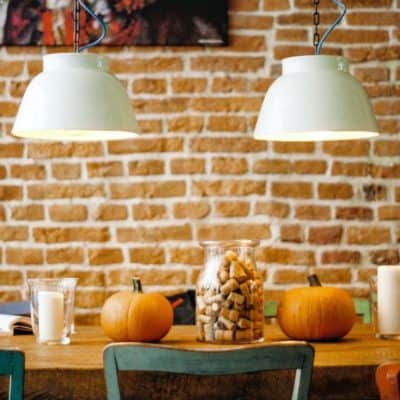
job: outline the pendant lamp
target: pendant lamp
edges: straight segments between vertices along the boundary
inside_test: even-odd
[[[315,31],[314,36],[314,45],[316,49],[316,55],[310,56],[289,57],[282,61],[282,75],[270,87],[265,97],[253,135],[255,139],[277,141],[321,141],[359,139],[372,137],[379,135],[377,123],[368,95],[360,83],[350,74],[348,61],[344,57],[320,55],[322,45],[333,30],[343,19],[347,11],[345,5],[339,0],[333,0],[341,9],[341,15],[320,39],[318,28],[320,18],[318,10],[319,0],[314,0],[315,9],[314,16]]]
[[[18,111],[12,131],[13,136],[61,141],[89,141],[126,139],[136,137],[139,131],[138,125],[127,94],[121,83],[109,72],[107,59],[103,56],[92,54],[81,54],[82,51],[98,44],[105,37],[106,27],[103,21],[81,0],[76,0],[74,10],[74,53],[59,53],[44,56],[44,71],[33,79],[26,90]],[[79,48],[79,22],[80,6],[97,20],[102,28],[102,33],[98,40]]]

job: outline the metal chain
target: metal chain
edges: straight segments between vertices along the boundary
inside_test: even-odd
[[[315,28],[313,38],[313,44],[316,50],[316,53],[318,53],[318,48],[320,41],[319,25],[320,23],[320,16],[319,12],[318,7],[320,3],[320,0],[314,0],[315,11],[314,12],[313,17],[313,21]]]
[[[73,40],[74,44],[74,52],[78,53],[79,52],[80,40],[80,4],[79,0],[75,0],[74,5],[74,36]]]

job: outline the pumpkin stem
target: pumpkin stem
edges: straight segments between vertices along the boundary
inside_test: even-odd
[[[142,292],[142,286],[141,281],[139,277],[134,277],[132,278],[133,292]]]
[[[322,286],[322,285],[317,275],[316,274],[312,274],[307,277],[310,286]]]

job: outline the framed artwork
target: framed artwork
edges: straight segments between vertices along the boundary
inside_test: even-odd
[[[222,46],[228,44],[228,0],[85,0],[87,4],[107,23],[108,29],[107,35],[101,44],[110,46],[133,45],[178,45]],[[73,45],[73,0],[0,0],[0,44],[7,45],[46,45],[50,46],[65,45]],[[100,30],[97,22],[82,10],[80,16],[81,42],[85,44],[97,38]]]

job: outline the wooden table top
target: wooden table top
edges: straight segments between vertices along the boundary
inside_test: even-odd
[[[97,370],[103,368],[102,358],[103,348],[111,342],[103,335],[101,328],[97,327],[77,327],[77,333],[72,336],[72,340],[70,345],[49,346],[36,344],[33,335],[26,336],[0,337],[0,347],[16,347],[25,352],[27,370],[54,369],[85,370]],[[315,349],[315,368],[332,367],[371,366],[390,360],[400,360],[400,341],[392,341],[376,339],[370,326],[361,324],[355,326],[350,334],[342,341],[327,343],[312,343]],[[259,346],[278,343],[287,340],[277,325],[265,325],[265,340],[264,344],[240,345],[210,345],[197,342],[195,338],[195,326],[174,326],[161,343],[164,346],[207,351],[226,350],[234,348]]]

